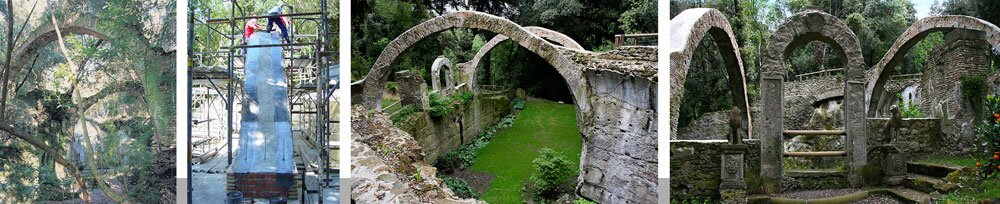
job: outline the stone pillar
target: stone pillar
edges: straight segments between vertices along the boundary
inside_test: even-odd
[[[761,151],[761,174],[762,178],[778,183],[781,181],[783,168],[782,158],[784,149],[783,146],[783,132],[784,128],[783,119],[783,110],[784,106],[783,95],[783,77],[779,75],[762,76],[760,91],[762,96],[760,100],[762,120],[758,120],[761,125],[760,133]]]
[[[721,147],[722,151],[721,160],[721,176],[722,180],[720,185],[721,201],[723,203],[738,203],[742,204],[747,202],[746,191],[746,184],[744,178],[744,170],[745,168],[744,155],[747,149],[746,145],[742,144],[723,144]]]
[[[429,110],[429,103],[427,95],[425,82],[419,74],[405,70],[394,73],[397,81],[397,87],[401,101],[400,105],[414,105],[418,110],[425,111]]]
[[[233,190],[242,192],[244,198],[269,198],[281,196],[289,196],[289,189],[293,189],[293,176],[295,172],[293,161],[293,150],[287,87],[285,73],[282,64],[282,50],[281,47],[247,48],[246,73],[244,80],[244,86],[241,121],[239,130],[240,138],[238,142],[239,147],[232,164],[227,172]],[[275,44],[280,43],[277,35],[270,33],[261,32],[251,35],[248,45]]]
[[[843,107],[845,131],[846,131],[846,138],[849,166],[850,171],[848,175],[848,179],[852,186],[861,187],[864,182],[860,171],[862,167],[866,165],[868,160],[867,153],[868,149],[867,136],[867,116],[865,110],[866,108],[864,96],[865,92],[865,82],[857,81],[846,81],[844,104]]]
[[[886,176],[884,182],[889,185],[895,186],[896,185],[901,185],[905,179],[906,171],[906,159],[904,154],[893,144],[888,144],[881,147],[883,154],[882,168]]]

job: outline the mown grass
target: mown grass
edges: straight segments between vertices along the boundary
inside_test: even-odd
[[[491,174],[495,176],[488,190],[480,198],[490,203],[522,203],[524,196],[521,191],[523,183],[529,180],[530,175],[536,171],[531,161],[538,156],[541,149],[547,147],[560,152],[573,163],[574,174],[577,174],[582,144],[582,139],[577,128],[575,109],[573,105],[542,101],[528,101],[516,119],[512,126],[497,133],[490,143],[477,152],[477,159],[472,167],[473,171]]]
[[[955,166],[968,167],[975,167],[976,162],[977,162],[976,158],[969,156],[933,156],[929,157],[916,160],[918,162],[923,163],[942,164],[946,164]],[[977,161],[982,163],[982,160]]]

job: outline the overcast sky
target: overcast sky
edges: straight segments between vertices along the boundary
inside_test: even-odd
[[[934,2],[934,0],[910,0],[913,4],[916,11],[916,18],[919,19],[928,16],[930,11],[931,6]]]

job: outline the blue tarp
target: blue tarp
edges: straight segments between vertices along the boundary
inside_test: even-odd
[[[291,131],[286,78],[282,64],[282,47],[267,47],[265,48],[249,48],[246,52],[246,60],[242,106],[242,119],[239,132],[240,133],[239,148],[232,167],[233,173],[292,173],[294,166],[292,158],[293,152],[292,135]],[[279,35],[263,32],[252,34],[247,45],[277,44],[281,43]]]

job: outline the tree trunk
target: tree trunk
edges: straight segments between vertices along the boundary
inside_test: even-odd
[[[90,195],[84,180],[78,171],[78,168],[63,157],[60,153],[49,147],[45,143],[39,139],[24,133],[18,132],[11,126],[7,124],[0,124],[0,130],[8,133],[27,142],[33,146],[44,151],[44,152],[52,157],[56,162],[65,167],[80,186],[81,187],[80,196],[84,202],[89,203],[90,201]]]

